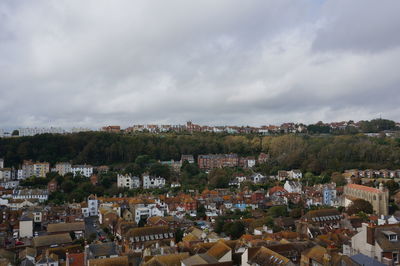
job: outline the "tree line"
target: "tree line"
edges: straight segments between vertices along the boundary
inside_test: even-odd
[[[334,136],[330,135],[317,136],[303,135],[260,136],[254,135],[231,135],[204,133],[194,134],[178,134],[174,133],[162,134],[138,134],[128,135],[99,132],[85,132],[81,133],[64,135],[50,134],[37,135],[32,137],[6,138],[0,139],[0,158],[4,158],[7,167],[13,166],[18,167],[24,159],[31,159],[37,161],[47,161],[53,164],[62,161],[70,161],[76,164],[84,163],[98,165],[124,166],[134,163],[141,156],[147,156],[155,160],[179,160],[182,154],[191,154],[195,156],[201,154],[236,153],[242,156],[256,156],[261,152],[269,154],[270,158],[267,162],[256,166],[263,172],[273,174],[282,169],[297,169],[318,174],[325,172],[340,172],[346,169],[356,168],[363,169],[371,168],[376,169],[395,169],[400,168],[400,138],[381,137],[373,138],[359,134]],[[188,172],[194,170],[188,168]]]

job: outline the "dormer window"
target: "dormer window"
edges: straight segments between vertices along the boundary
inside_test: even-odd
[[[398,240],[398,236],[396,232],[390,231],[384,231],[381,233],[385,234],[389,241],[393,242],[397,242]]]

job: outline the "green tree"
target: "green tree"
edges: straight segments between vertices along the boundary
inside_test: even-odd
[[[356,214],[362,212],[369,214],[372,214],[373,212],[373,206],[369,202],[362,199],[355,199],[349,207],[347,208],[346,212],[350,215]]]

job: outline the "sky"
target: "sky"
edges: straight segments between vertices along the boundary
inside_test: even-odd
[[[1,0],[0,5],[0,128],[35,127],[87,127],[96,128],[106,125],[119,125],[126,127],[135,124],[183,124],[189,120],[199,124],[218,125],[264,125],[288,122],[307,123],[372,119],[380,117],[399,121],[400,107],[400,1],[396,0],[258,0],[204,0],[198,1],[176,0],[161,1],[149,0],[45,0],[29,1]]]

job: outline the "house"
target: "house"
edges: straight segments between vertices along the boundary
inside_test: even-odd
[[[57,191],[58,185],[58,184],[55,178],[50,181],[48,183],[47,187],[49,192],[51,193]]]
[[[270,249],[262,246],[263,247],[254,247],[246,248],[244,252],[242,253],[241,258],[241,266],[253,266],[270,265],[275,266],[281,265],[294,266],[295,264],[290,261],[291,260]]]
[[[120,256],[118,257],[105,258],[93,259],[89,259],[87,263],[87,266],[105,266],[109,265],[116,266],[123,266],[130,265],[129,262],[128,256]]]
[[[25,216],[19,220],[19,237],[24,238],[24,237],[28,237],[29,238],[33,236],[33,220],[31,217]]]
[[[81,175],[89,178],[93,173],[93,166],[89,165],[74,165],[72,166],[71,167],[71,172],[72,172],[74,176],[79,175]]]
[[[47,230],[48,234],[53,234],[68,233],[72,232],[75,234],[76,238],[79,238],[84,237],[85,227],[85,223],[83,222],[73,222],[71,223],[60,223],[48,224]]]
[[[278,174],[277,179],[280,181],[282,181],[288,178],[289,176],[288,171],[283,170],[279,170],[281,171],[278,171]]]
[[[165,178],[159,177],[151,177],[147,174],[144,174],[143,177],[143,188],[146,189],[155,188],[159,188],[164,187],[166,182]]]
[[[284,185],[284,188],[287,192],[292,193],[302,193],[302,186],[301,182],[297,181],[289,181],[287,180]]]
[[[85,207],[82,207],[82,213],[84,217],[95,216],[99,215],[98,214],[99,202],[96,195],[95,197],[93,194],[88,197],[87,204]]]
[[[183,165],[184,160],[185,161],[188,161],[188,163],[193,164],[195,161],[193,155],[183,155],[182,153],[181,158],[181,160],[180,160]]]
[[[33,242],[33,247],[36,248],[38,253],[50,247],[55,247],[69,245],[73,242],[69,233],[63,233],[61,234],[47,235],[34,237]]]
[[[321,234],[327,229],[334,230],[332,229],[337,229],[340,227],[340,223],[343,217],[337,209],[320,209],[318,210],[313,210],[309,211],[304,215],[296,222],[297,232],[303,237],[312,239]]]
[[[122,188],[126,188],[130,189],[139,188],[140,186],[140,181],[139,177],[135,176],[131,176],[130,174],[124,175],[118,174],[117,177],[117,187]]]
[[[302,177],[302,172],[299,170],[290,170],[288,173],[288,177],[291,179],[301,179]]]
[[[185,253],[179,253],[162,255],[158,255],[154,256],[149,260],[143,263],[142,265],[145,266],[161,265],[170,266],[179,266],[181,265],[181,261],[189,257],[190,256],[188,252],[183,252]]]
[[[91,244],[86,246],[85,249],[86,258],[89,259],[96,259],[111,258],[118,257],[119,255],[119,251],[117,246],[115,242],[105,242],[107,243]]]
[[[46,190],[42,189],[23,189],[19,190],[15,189],[14,191],[13,189],[12,196],[11,194],[12,199],[37,199],[41,202],[47,201],[48,199],[48,195],[49,193],[47,189]]]
[[[256,184],[262,183],[265,179],[265,175],[264,177],[263,175],[259,173],[256,173],[252,175],[251,174],[250,179],[251,181]]]
[[[166,226],[149,226],[145,227],[142,227],[129,229],[127,233],[122,237],[127,240],[131,249],[136,250],[142,250],[146,244],[146,246],[160,242],[169,243],[174,239],[174,230]]]
[[[71,163],[67,162],[59,162],[55,164],[55,169],[58,174],[62,176],[66,175],[68,173],[72,172],[71,167],[72,169],[72,167]]]
[[[397,225],[382,225],[378,226],[371,224],[363,223],[360,231],[355,235],[351,239],[352,248],[355,253],[360,253],[370,257],[375,258],[379,261],[386,264],[398,264],[400,261],[400,227]]]

